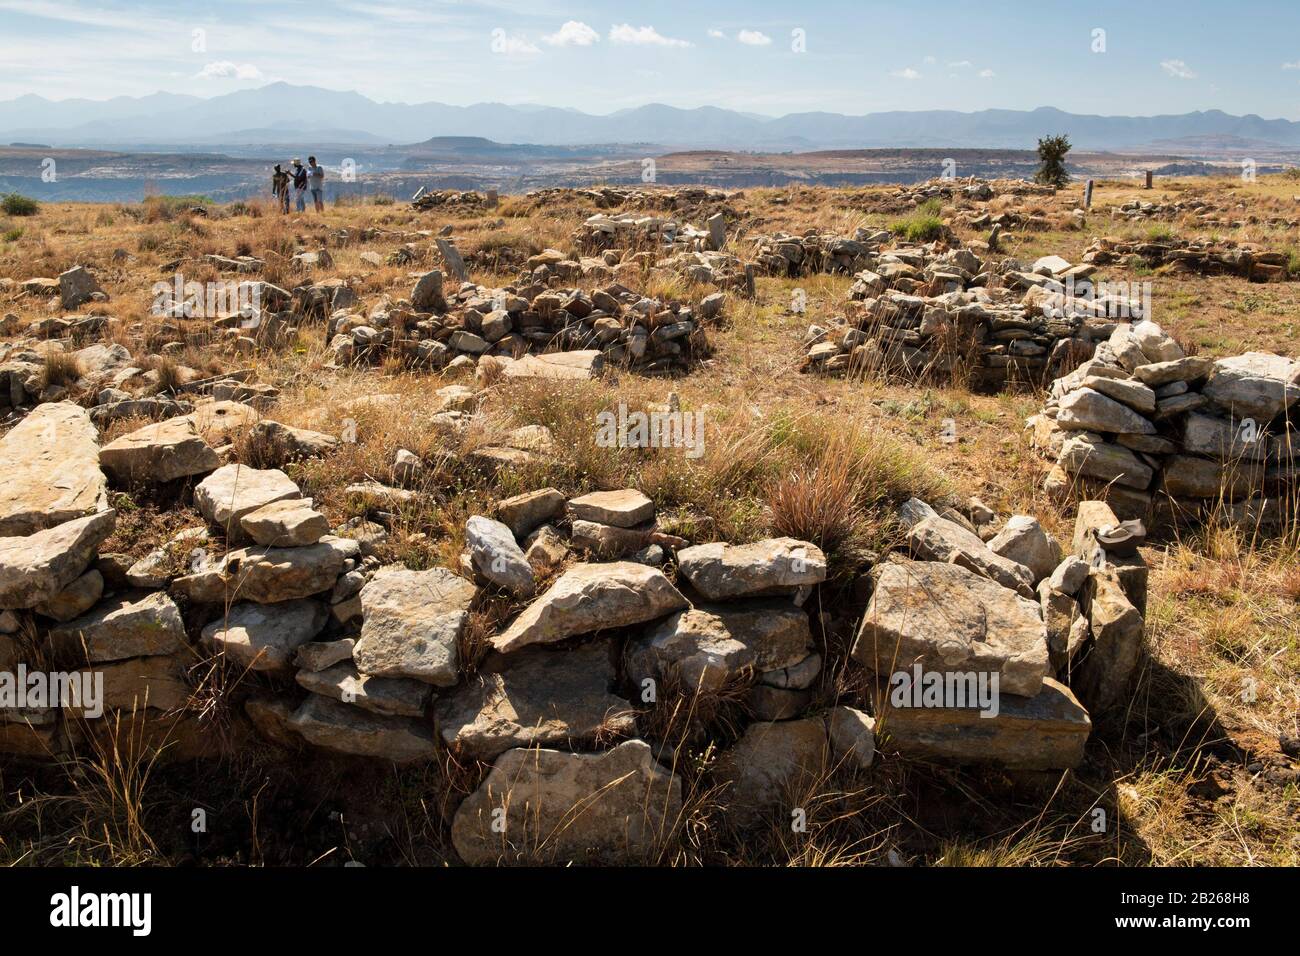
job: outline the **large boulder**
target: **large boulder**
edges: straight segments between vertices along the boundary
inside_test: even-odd
[[[0,537],[0,609],[27,609],[53,599],[84,572],[95,554],[99,545],[113,531],[117,512],[109,510],[68,521],[23,537]]]
[[[461,687],[438,700],[434,710],[439,733],[447,746],[474,758],[489,761],[510,748],[554,745],[575,746],[592,744],[600,734],[630,735],[635,727],[629,703],[609,691],[618,677],[607,642],[594,642],[572,650],[527,649],[516,654],[492,657]]]
[[[107,509],[106,481],[100,469],[97,432],[85,410],[70,402],[40,404],[0,439],[0,537],[27,535],[69,521]]]
[[[360,673],[383,677],[408,677],[438,686],[453,686],[459,678],[459,641],[468,620],[468,611],[476,592],[473,584],[440,567],[419,572],[396,567],[379,570],[360,592],[363,618],[360,637],[352,653]]]
[[[533,864],[630,864],[655,862],[661,848],[671,839],[681,810],[681,780],[658,764],[648,743],[631,739],[604,753],[579,754],[547,749],[511,749],[501,755],[479,788],[462,802],[452,823],[452,842],[463,861],[472,865],[510,863]]]
[[[783,601],[758,601],[736,605],[723,604],[697,607],[678,612],[653,627],[631,650],[628,669],[638,682],[646,677],[674,674],[685,690],[715,690],[747,669],[757,674],[784,670],[808,658],[812,642],[807,612]]]
[[[874,589],[851,653],[854,659],[883,677],[919,665],[926,671],[998,673],[1001,692],[1029,696],[1036,694],[1049,670],[1047,636],[1038,603],[954,564],[900,560],[883,564],[874,571]]]
[[[724,600],[743,596],[784,593],[823,582],[826,577],[826,559],[824,553],[811,543],[789,538],[775,538],[744,545],[714,543],[685,548],[678,552],[678,569],[697,591],[710,601]]]
[[[523,611],[492,643],[496,650],[506,653],[531,644],[548,643],[591,632],[642,623],[682,609],[688,602],[657,568],[629,562],[614,562],[602,564],[578,564],[567,570],[550,588]]]
[[[217,452],[201,437],[190,417],[181,417],[149,425],[116,439],[100,450],[99,460],[104,469],[121,483],[141,481],[162,482],[212,472],[221,466]]]

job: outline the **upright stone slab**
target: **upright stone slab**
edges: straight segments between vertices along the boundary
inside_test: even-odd
[[[106,480],[100,469],[97,431],[85,410],[70,402],[40,404],[0,439],[0,537],[16,537],[47,529],[72,519],[93,514],[107,509]]]

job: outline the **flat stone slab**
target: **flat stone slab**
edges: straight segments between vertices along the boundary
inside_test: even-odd
[[[318,671],[300,670],[296,675],[297,683],[309,691],[376,713],[392,716],[422,717],[432,691],[427,683],[404,678],[383,678],[360,674],[351,661],[345,661]]]
[[[443,568],[415,571],[399,568],[383,568],[360,591],[363,617],[360,637],[352,653],[360,673],[382,677],[408,677],[438,686],[453,686],[459,679],[459,639],[468,620],[468,611],[477,591],[473,584]]]
[[[330,531],[328,520],[312,507],[312,499],[297,498],[276,501],[246,513],[240,519],[240,526],[244,533],[258,544],[268,546],[291,547],[315,544]]]
[[[1131,408],[1091,388],[1081,387],[1071,392],[1061,400],[1056,420],[1061,427],[1068,429],[1086,430],[1105,433],[1155,434],[1155,425]]]
[[[310,694],[288,721],[289,726],[303,737],[309,744],[336,752],[385,759],[401,764],[433,759],[437,746],[430,725],[418,718],[384,716],[316,694]]]
[[[53,527],[20,537],[0,537],[0,609],[27,609],[53,599],[85,571],[101,542],[107,538],[114,528],[117,512],[109,510],[67,521]]]
[[[452,841],[460,857],[470,865],[509,864],[631,864],[655,862],[662,845],[670,840],[681,809],[681,780],[656,763],[650,746],[642,740],[629,740],[604,753],[579,754],[547,749],[511,749],[501,755],[480,787],[462,802],[452,823]]]
[[[465,685],[436,701],[434,711],[439,732],[446,745],[478,760],[492,760],[509,748],[560,745],[570,748],[591,745],[600,733],[625,736],[635,732],[630,703],[609,691],[618,677],[606,642],[594,642],[572,650],[530,649],[490,659]]]
[[[194,488],[195,505],[205,518],[217,526],[237,528],[239,520],[245,515],[273,502],[302,497],[299,488],[284,472],[277,469],[257,469],[238,464],[229,464],[217,469]]]
[[[1060,770],[1079,766],[1092,725],[1088,714],[1068,688],[1051,678],[1044,678],[1041,691],[1032,698],[1001,694],[997,716],[985,717],[978,708],[893,707],[888,704],[888,688],[877,689],[877,731],[884,743],[882,748],[913,757],[962,765],[990,763],[1013,769],[1034,770]]]
[[[1220,359],[1214,362],[1212,378],[1201,390],[1203,395],[1238,418],[1254,418],[1261,426],[1300,399],[1300,363],[1272,353],[1249,352],[1242,355]]]
[[[178,607],[166,593],[158,592],[143,594],[138,592],[109,599],[82,616],[51,629],[49,637],[52,650],[59,656],[69,655],[94,663],[145,656],[166,655],[180,650],[185,641],[185,626]]]
[[[826,579],[826,559],[824,553],[811,543],[791,538],[775,538],[744,545],[714,543],[684,548],[677,553],[679,571],[702,596],[711,601],[724,600],[744,596],[783,593],[820,583]]]
[[[180,417],[145,426],[113,441],[100,450],[99,459],[103,468],[119,482],[147,481],[164,482],[211,472],[220,467],[220,459],[216,452],[200,434],[189,417]]]
[[[505,365],[504,374],[507,379],[535,379],[584,380],[597,377],[603,369],[604,359],[600,350],[581,350],[569,352],[546,353],[541,355],[530,354]]]
[[[913,524],[907,533],[908,543],[915,556],[931,562],[947,562],[973,572],[1027,597],[1032,596],[1033,572],[1023,565],[995,553],[975,534],[955,522],[933,515]]]
[[[1150,486],[1154,473],[1152,468],[1139,459],[1132,451],[1119,445],[1081,435],[1067,439],[1063,444],[1057,463],[1068,473],[1143,491]]]
[[[355,540],[330,536],[313,545],[293,548],[269,548],[257,546],[230,551],[212,566],[174,580],[171,588],[196,603],[222,603],[239,599],[267,604],[309,597],[333,588],[347,561],[359,557],[360,547]]]
[[[292,600],[273,604],[242,602],[230,607],[228,614],[208,624],[201,633],[204,642],[225,653],[242,666],[258,672],[288,673],[297,648],[315,638],[328,620],[328,610],[322,602],[309,600]]]
[[[29,534],[107,509],[106,479],[99,466],[98,433],[85,410],[70,402],[40,404],[0,439],[0,537],[14,537]]]
[[[595,492],[572,499],[568,502],[568,509],[572,518],[622,528],[631,528],[651,520],[655,513],[655,504],[648,496],[636,489],[622,489],[624,490]]]
[[[628,669],[636,681],[673,672],[685,691],[715,690],[749,669],[758,674],[782,670],[802,662],[811,654],[812,638],[807,612],[785,601],[756,601],[730,605],[706,605],[678,612],[653,627],[631,650]]]
[[[1001,693],[1034,696],[1049,672],[1047,634],[1038,603],[953,564],[899,560],[880,565],[874,573],[874,589],[851,653],[855,660],[884,677],[920,664],[925,671],[997,673]]]
[[[525,609],[505,631],[493,639],[493,647],[504,654],[531,644],[549,643],[596,631],[642,623],[687,607],[687,601],[658,569],[630,562],[577,564],[567,570],[548,590]]]

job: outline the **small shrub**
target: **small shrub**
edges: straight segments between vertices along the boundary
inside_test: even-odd
[[[16,193],[11,193],[4,196],[0,203],[0,207],[6,214],[14,216],[33,216],[39,212],[40,206],[37,201]]]

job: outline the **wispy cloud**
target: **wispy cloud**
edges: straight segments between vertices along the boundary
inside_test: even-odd
[[[969,68],[974,64],[969,60],[961,60],[957,61],[947,63],[948,68],[958,69]]]
[[[609,38],[612,43],[643,46],[655,46],[683,48],[693,46],[689,41],[662,36],[653,26],[634,27],[625,23],[618,25],[612,26],[609,32]]]
[[[1300,70],[1300,60],[1283,63],[1281,67],[1284,70]]]
[[[910,81],[916,80],[921,78],[921,74],[916,70],[910,67],[899,70],[891,71],[890,75],[899,78]]]
[[[590,46],[599,41],[600,37],[598,32],[583,22],[570,20],[564,23],[557,32],[543,37],[543,42],[553,46]]]
[[[1197,75],[1182,59],[1170,59],[1161,61],[1160,65],[1163,70],[1171,77],[1183,80],[1195,79]]]
[[[707,34],[710,38],[717,39],[725,39],[726,35],[722,31],[715,29],[708,29]]]
[[[525,37],[515,34],[506,34],[503,29],[497,28],[492,31],[492,37],[490,47],[493,53],[510,57],[535,55],[541,52],[539,48]]]
[[[263,73],[258,67],[250,63],[242,63],[238,64],[232,61],[225,60],[209,62],[195,75],[203,79],[233,78],[239,80],[260,80],[265,78]]]
[[[743,44],[755,46],[763,46],[770,45],[773,39],[761,32],[743,29],[737,34],[737,40]]]
[[[996,73],[991,69],[986,68],[979,71],[977,75],[979,78],[986,79],[990,79],[996,76]]]

